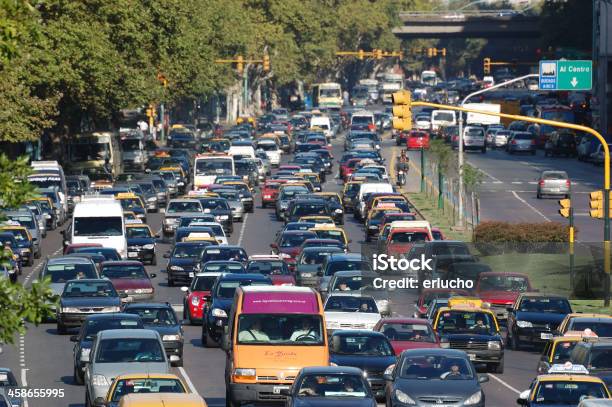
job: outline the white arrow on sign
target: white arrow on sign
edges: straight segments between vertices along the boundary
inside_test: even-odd
[[[570,82],[573,87],[576,87],[578,83],[578,79],[577,81],[576,77],[573,77],[571,82]]]

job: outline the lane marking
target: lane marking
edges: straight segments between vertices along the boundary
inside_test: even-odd
[[[489,173],[481,168],[470,162],[470,165],[474,166],[476,168],[486,176],[488,177],[496,183],[500,183],[499,184],[503,183],[501,180],[493,176]],[[467,159],[466,162],[468,161]]]
[[[515,184],[520,185],[524,183],[520,181],[519,181],[512,181],[511,184]]]
[[[246,224],[248,219],[249,213],[247,212],[244,217],[242,223],[240,232],[239,237],[237,243],[238,246],[241,246],[243,240],[246,227]]]
[[[504,386],[517,394],[519,394],[522,392],[520,391],[503,380],[499,378],[493,374],[489,374],[489,376]]]
[[[511,191],[515,198],[527,206],[532,210],[539,215],[548,222],[552,221],[536,208],[530,204],[516,193],[516,191]]]
[[[199,394],[197,390],[189,377],[186,371],[183,367],[178,367],[179,372],[180,372],[191,391],[192,393],[200,395]]]

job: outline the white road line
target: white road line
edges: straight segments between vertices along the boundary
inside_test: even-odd
[[[536,213],[546,220],[547,222],[551,222],[552,221],[541,212],[536,208],[530,204],[525,200],[519,196],[516,192],[517,191],[511,191],[514,196],[521,202],[527,206],[531,209]]]
[[[238,246],[241,246],[243,239],[246,227],[246,225],[249,213],[246,213],[243,219],[239,236],[237,243]]]
[[[512,181],[511,184],[515,184],[520,185],[524,183],[520,181],[519,181]]]
[[[181,374],[185,380],[192,393],[199,394],[197,391],[197,390],[189,377],[187,373],[183,367],[178,367],[178,369]]]
[[[496,376],[492,374],[489,374],[489,376],[507,388],[511,390],[517,394],[519,394],[522,392],[520,391],[503,380]]]
[[[503,184],[503,182],[501,181],[493,181],[493,184]]]
[[[478,168],[484,175],[488,177],[496,183],[503,183],[502,181],[495,177],[490,174],[481,168]]]
[[[539,183],[536,181],[531,181],[529,182],[528,183],[528,184],[532,185],[536,185]]]

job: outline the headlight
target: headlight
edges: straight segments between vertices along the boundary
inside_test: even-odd
[[[393,365],[389,365],[385,370],[383,374],[390,375],[392,375],[395,368],[395,364],[391,364]]]
[[[83,348],[81,349],[80,358],[82,360],[88,360],[89,354],[90,356],[91,348]]]
[[[77,313],[81,311],[77,308],[73,307],[62,307],[61,310],[62,313]]]
[[[397,400],[401,403],[410,405],[414,405],[416,404],[413,399],[409,397],[409,396],[397,388],[394,393]]]
[[[103,308],[103,312],[113,313],[116,312],[120,312],[121,310],[122,309],[118,306],[113,306],[109,307],[105,307]]]
[[[142,247],[145,249],[149,250],[153,250],[155,248],[155,244],[146,244]]]
[[[198,306],[200,302],[200,298],[196,296],[195,296],[191,298],[191,304],[194,306]]]
[[[177,334],[175,335],[163,335],[162,340],[163,341],[180,341],[181,339],[181,335]]]
[[[228,215],[220,215],[214,218],[217,219],[222,220],[226,220],[228,219]]]
[[[149,198],[148,197],[147,202],[155,202],[157,201],[157,197],[155,196]]]
[[[333,211],[337,214],[341,214],[343,213],[342,209],[338,209],[340,208],[334,210],[336,211]]]
[[[326,328],[329,329],[334,329],[339,328],[339,323],[335,321],[331,321],[327,320],[326,323]]]
[[[227,317],[227,313],[223,310],[219,308],[214,308],[212,311],[212,316],[220,318],[225,317]]]
[[[533,326],[532,322],[528,321],[517,320],[516,323],[519,328],[532,328]]]
[[[185,185],[185,183],[181,181],[176,184],[180,187],[181,187]]]
[[[283,209],[287,209],[288,207],[288,202],[282,201],[280,203],[280,208]]]
[[[491,350],[500,350],[501,348],[501,343],[497,341],[488,341],[488,349]]]
[[[52,216],[50,214],[46,213],[47,214],[44,214],[45,219],[52,219]]]
[[[279,257],[283,259],[288,259],[292,257],[289,254],[285,253],[279,253]]]
[[[176,223],[178,219],[174,218],[167,218],[162,222],[167,225],[172,225]]]
[[[480,403],[482,398],[482,391],[479,390],[464,401],[464,405],[472,405]]]
[[[253,378],[253,380],[256,376],[256,369],[252,368],[238,368],[234,369],[234,377],[238,376],[244,378]]]
[[[20,252],[25,253],[29,253],[30,251],[30,249],[28,248],[22,248],[21,247]]]
[[[109,386],[109,383],[104,375],[95,374],[94,376],[93,374],[91,381],[93,386]]]
[[[175,271],[184,271],[184,269],[182,267],[178,266],[170,266],[170,270]]]

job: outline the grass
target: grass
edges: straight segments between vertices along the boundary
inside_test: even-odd
[[[449,213],[445,213],[441,210],[437,208],[437,200],[436,202],[424,193],[407,193],[408,198],[412,205],[423,215],[425,219],[429,221],[433,227],[439,227],[447,239],[459,240],[467,242],[471,242],[472,234],[468,231],[463,232],[452,230],[454,223],[452,217]]]
[[[572,306],[573,311],[575,312],[592,313],[596,313],[610,315],[612,314],[612,307],[604,307],[604,300],[571,300],[570,302]]]

